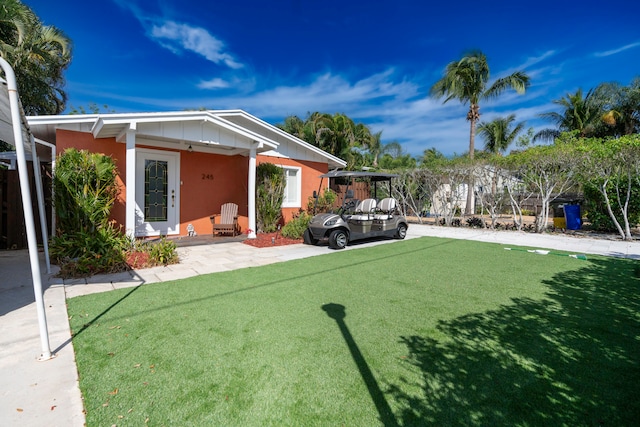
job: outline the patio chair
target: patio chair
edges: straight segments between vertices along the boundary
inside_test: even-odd
[[[221,206],[221,213],[211,216],[210,219],[213,226],[213,235],[231,234],[233,236],[239,235],[238,220],[238,205],[233,203],[226,203]]]

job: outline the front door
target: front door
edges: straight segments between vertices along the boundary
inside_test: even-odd
[[[136,153],[136,236],[151,236],[179,234],[179,182],[179,153],[175,152],[138,149]]]

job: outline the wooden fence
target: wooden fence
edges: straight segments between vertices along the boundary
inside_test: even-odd
[[[27,241],[18,171],[0,168],[0,249],[26,249]],[[45,203],[45,214],[47,218],[47,226],[50,227],[52,211],[51,194],[51,177],[49,165],[42,165],[43,189]],[[42,244],[42,236],[40,224],[40,217],[38,208],[32,162],[28,162],[28,167],[32,204],[36,228],[37,243]]]

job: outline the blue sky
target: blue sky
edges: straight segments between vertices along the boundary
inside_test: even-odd
[[[481,103],[482,121],[515,113],[517,120],[537,129],[551,126],[538,118],[537,114],[554,110],[552,101],[580,88],[586,91],[608,80],[627,85],[640,73],[640,2],[626,0],[594,1],[478,1],[432,2],[426,0],[364,1],[336,0],[199,0],[105,0],[89,2],[85,0],[25,0],[44,23],[61,28],[74,43],[73,61],[65,75],[69,106],[86,108],[92,102],[118,112],[172,111],[205,107],[209,109],[242,109],[275,125],[291,114],[305,118],[308,112],[345,113],[357,122],[367,123],[373,132],[382,131],[383,143],[399,141],[408,154],[418,155],[431,146],[448,155],[467,151],[469,130],[465,117],[468,106],[429,98],[429,88],[441,77],[446,64],[477,48],[487,55],[493,79],[521,69],[531,76],[531,85],[525,95],[506,93],[495,101]]]

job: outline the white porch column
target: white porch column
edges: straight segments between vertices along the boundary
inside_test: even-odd
[[[136,131],[136,123],[131,123],[128,130],[126,132],[126,184],[125,224],[126,234],[131,237],[135,237],[136,193],[136,182],[136,173],[135,169],[136,165],[136,153],[135,149]]]
[[[250,150],[248,173],[248,224],[249,230],[247,238],[251,239],[256,239],[256,182],[255,178],[256,170],[256,148],[252,147]]]

